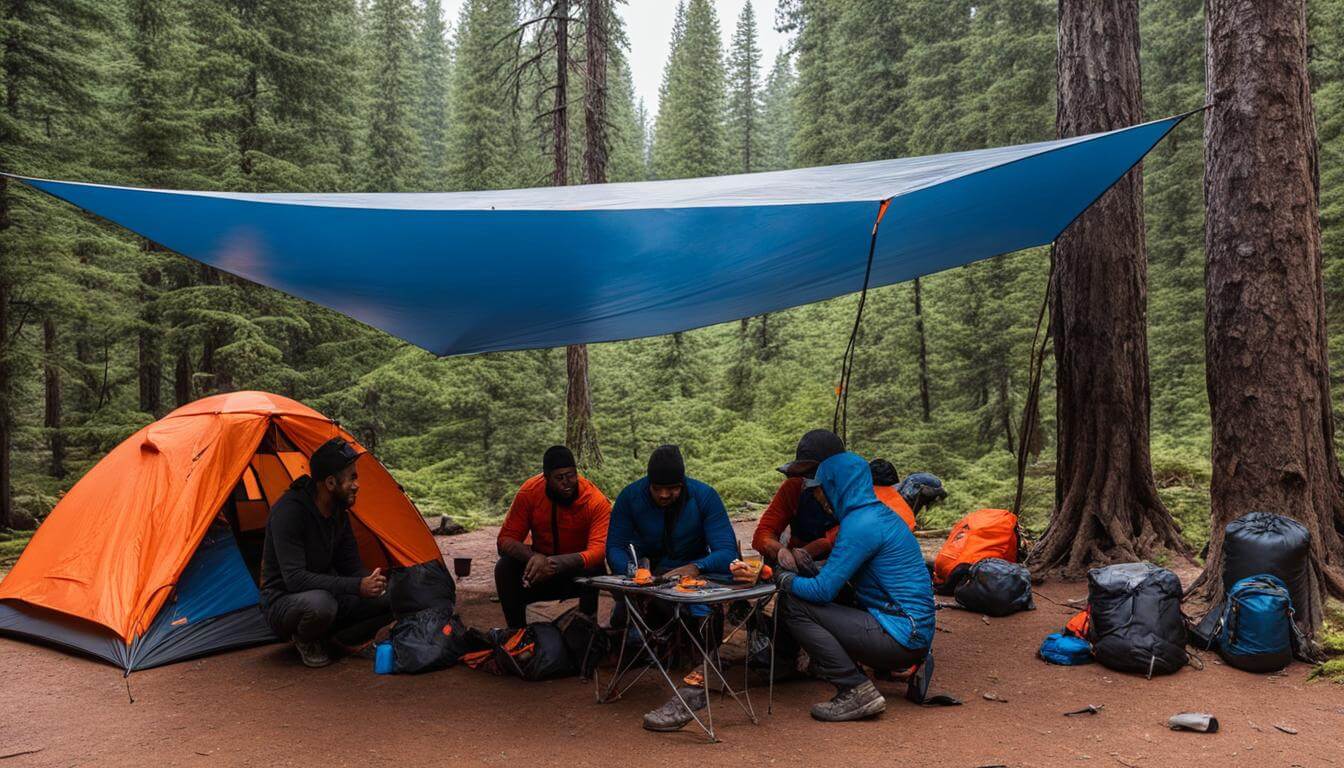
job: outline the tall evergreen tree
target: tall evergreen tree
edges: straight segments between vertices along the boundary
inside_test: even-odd
[[[794,90],[794,133],[789,153],[797,166],[818,166],[840,162],[843,148],[835,91],[837,79],[835,72],[839,65],[835,59],[837,10],[835,0],[797,0],[796,18],[797,84]]]
[[[757,25],[752,2],[746,2],[738,19],[728,56],[727,67],[728,94],[726,123],[729,158],[728,171],[749,173],[763,168],[763,113],[760,67],[761,51],[759,46]]]
[[[653,150],[653,173],[658,179],[712,176],[723,172],[726,160],[724,121],[726,85],[718,21],[710,0],[690,0],[686,5],[681,32],[674,30],[673,44],[665,70],[664,83],[655,130]]]
[[[451,60],[441,0],[426,0],[422,12],[422,20],[419,26],[417,59],[419,80],[418,133],[421,142],[423,167],[421,187],[428,190],[442,189],[446,183],[448,152],[447,138],[449,109],[448,98]]]
[[[512,35],[518,22],[517,0],[466,0],[457,27],[456,64],[452,73],[451,108],[453,117],[450,132],[451,159],[450,164],[452,182],[455,188],[472,190],[510,188],[521,180],[516,161],[520,129],[506,80],[512,64],[513,51],[505,41]]]
[[[1031,564],[1038,569],[1057,568],[1076,577],[1093,565],[1149,559],[1160,549],[1187,552],[1178,528],[1157,493],[1149,453],[1149,386],[1146,330],[1147,272],[1143,225],[1141,172],[1136,169],[1125,176],[1056,240],[1051,325],[1057,368],[1058,437],[1057,441],[1056,506],[1049,528],[1031,555]],[[1059,29],[1058,133],[1061,138],[1115,129],[1142,121],[1139,64],[1139,12],[1137,0],[1109,0],[1102,6],[1083,0],[1065,0],[1060,4]],[[1107,301],[1098,301],[1096,291],[1106,285]]]
[[[1337,458],[1329,374],[1321,253],[1316,130],[1309,82],[1306,0],[1269,0],[1251,5],[1223,0],[1211,0],[1206,7],[1207,99],[1214,105],[1207,116],[1205,156],[1207,355],[1209,397],[1213,424],[1211,540],[1203,581],[1211,597],[1221,597],[1224,532],[1227,524],[1252,508],[1299,519],[1311,533],[1312,599],[1294,607],[1300,626],[1309,633],[1322,625],[1325,595],[1344,596],[1344,486]]]
[[[793,94],[796,81],[789,53],[785,49],[778,52],[765,84],[762,99],[760,153],[759,170],[779,170],[791,167],[789,148],[793,138],[794,129]]]
[[[372,101],[368,135],[369,160],[368,187],[371,191],[404,191],[415,188],[421,180],[422,147],[416,134],[417,108],[422,102],[416,96],[422,91],[423,81],[418,75],[412,53],[415,49],[414,9],[410,0],[373,0],[370,10],[373,26],[373,60]]]

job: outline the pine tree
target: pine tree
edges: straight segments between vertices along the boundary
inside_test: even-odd
[[[789,148],[793,138],[794,130],[793,97],[796,81],[788,51],[781,50],[777,55],[765,84],[762,100],[760,154],[759,170],[779,170],[791,167]]]
[[[504,41],[512,35],[518,20],[518,5],[512,0],[466,0],[457,29],[456,64],[452,73],[451,107],[453,117],[449,133],[451,150],[450,167],[453,188],[471,190],[516,187],[521,178],[515,161],[520,130],[506,79],[511,66],[512,49]]]
[[[373,0],[370,11],[373,23],[373,59],[372,102],[368,134],[369,162],[367,188],[373,191],[397,192],[415,188],[422,179],[422,161],[424,150],[416,133],[417,107],[424,102],[416,96],[423,93],[423,75],[417,72],[412,53],[415,47],[414,11],[410,0]]]
[[[760,69],[761,52],[758,41],[758,32],[752,3],[746,2],[739,17],[728,56],[727,69],[728,94],[726,127],[730,162],[727,169],[733,172],[749,173],[763,168],[762,150],[763,114]]]
[[[426,0],[418,36],[418,60],[419,88],[418,133],[422,146],[423,172],[420,186],[424,189],[435,190],[443,188],[447,171],[448,153],[447,137],[449,109],[448,96],[450,77],[450,50],[448,44],[448,32],[444,18],[441,0]]]
[[[842,143],[835,90],[837,79],[835,72],[838,65],[835,59],[837,13],[835,0],[797,0],[797,38],[796,42],[798,75],[794,99],[795,128],[789,152],[795,164],[802,167],[833,164],[841,161]]]
[[[688,0],[683,17],[679,14],[679,31],[674,30],[673,44],[665,71],[653,146],[653,173],[656,178],[681,178],[711,176],[724,172],[726,158],[724,119],[726,84],[717,17],[709,0]]]

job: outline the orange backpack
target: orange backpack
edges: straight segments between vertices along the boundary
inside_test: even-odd
[[[1008,510],[998,509],[981,509],[967,515],[952,528],[947,540],[934,560],[934,587],[942,587],[952,579],[954,570],[960,566],[963,571],[984,558],[998,558],[1011,562],[1018,562],[1019,547],[1018,517]]]

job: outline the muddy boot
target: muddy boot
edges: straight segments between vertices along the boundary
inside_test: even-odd
[[[329,665],[331,661],[321,640],[308,642],[295,640],[294,645],[304,665],[311,668],[317,668]]]
[[[837,722],[860,720],[877,715],[885,710],[885,700],[871,681],[866,681],[860,685],[839,693],[829,701],[814,705],[811,711],[812,717],[820,721]]]
[[[661,732],[670,732],[679,730],[694,719],[692,714],[677,697],[673,697],[661,707],[646,714],[643,720],[643,726],[646,730]],[[700,688],[682,687],[678,691],[696,712],[706,707],[706,698],[704,690]]]

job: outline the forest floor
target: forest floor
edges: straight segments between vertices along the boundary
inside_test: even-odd
[[[0,638],[0,676],[4,714],[0,719],[0,758],[6,767],[88,765],[236,766],[248,765],[396,766],[442,764],[527,766],[828,765],[1011,766],[1344,765],[1344,687],[1324,681],[1307,682],[1309,667],[1297,663],[1278,676],[1251,675],[1226,668],[1206,653],[1206,668],[1148,680],[1095,666],[1050,667],[1034,657],[1043,635],[1060,627],[1074,610],[1063,604],[1085,596],[1086,584],[1050,582],[1041,587],[1036,611],[996,620],[960,610],[940,610],[935,688],[964,699],[964,707],[920,708],[902,700],[903,685],[884,683],[889,710],[877,720],[852,724],[820,724],[808,717],[809,705],[830,695],[829,687],[812,679],[783,683],[776,688],[774,712],[755,727],[729,702],[714,702],[721,743],[706,744],[691,727],[678,734],[653,734],[640,729],[641,714],[663,702],[666,690],[647,676],[619,703],[594,704],[592,684],[569,680],[530,684],[460,668],[419,676],[375,676],[368,661],[344,660],[322,670],[305,670],[289,647],[274,644],[136,673],[126,682],[114,668],[43,647]],[[473,557],[472,575],[460,581],[461,611],[470,625],[489,626],[499,622],[499,606],[491,601],[495,529],[487,528],[439,541],[446,554]],[[1211,711],[1222,723],[1218,734],[1172,732],[1163,725],[1170,715],[1185,711]],[[1067,717],[1062,713],[1090,705],[1105,706],[1099,714]],[[751,523],[739,522],[739,539],[749,539]]]

